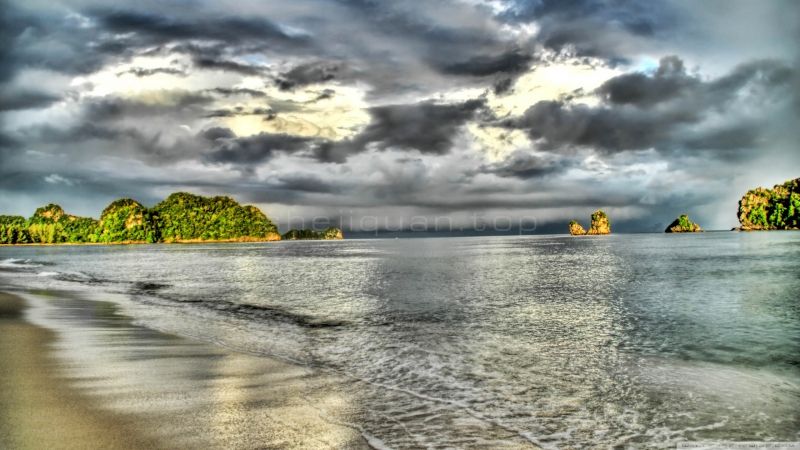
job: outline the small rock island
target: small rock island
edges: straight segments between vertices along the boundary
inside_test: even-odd
[[[569,223],[569,230],[571,235],[603,235],[611,233],[610,222],[606,213],[600,209],[591,214],[591,223],[588,231],[585,231],[583,227],[578,222],[574,220]]]
[[[665,233],[674,233],[697,232],[701,232],[703,231],[699,225],[693,222],[689,219],[688,215],[682,214],[676,219],[665,229]]]
[[[574,220],[572,220],[569,224],[569,231],[571,235],[585,235],[586,233],[585,229],[581,226],[581,224]]]
[[[113,244],[217,242],[261,242],[282,240],[276,225],[257,207],[249,205],[241,205],[232,198],[225,196],[206,197],[183,192],[172,194],[152,208],[147,208],[137,201],[127,198],[116,200],[103,210],[99,220],[89,217],[80,217],[68,214],[59,205],[51,204],[38,208],[31,218],[0,215],[0,244]],[[292,230],[290,239],[343,239],[342,231],[336,228],[330,228],[321,232],[310,230]]]

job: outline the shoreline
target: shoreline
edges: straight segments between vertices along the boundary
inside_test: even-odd
[[[516,234],[460,235],[448,235],[438,236],[426,234],[397,237],[359,237],[343,239],[281,239],[259,240],[186,240],[154,243],[134,241],[130,242],[82,243],[35,243],[13,244],[0,244],[0,248],[9,247],[59,247],[82,246],[102,246],[175,245],[218,244],[249,244],[285,242],[322,241],[328,242],[333,241],[348,240],[352,241],[365,240],[421,239],[434,238],[473,238],[496,237],[527,236],[549,236],[564,237],[627,235],[643,235],[647,234],[660,235],[691,234],[726,233],[790,232],[798,232],[800,229],[738,229],[703,230],[699,232],[679,232],[667,233],[662,231],[642,232],[617,232],[601,235],[571,235],[567,233]]]
[[[88,448],[126,449],[195,448],[372,448],[370,436],[348,424],[347,413],[351,400],[340,393],[341,380],[270,358],[250,355],[136,325],[112,303],[77,298],[57,292],[11,293],[0,288],[0,421],[0,448],[30,449],[45,448],[81,449]]]
[[[246,239],[214,240],[204,240],[195,239],[191,240],[180,240],[165,242],[126,241],[118,242],[73,242],[51,243],[33,243],[11,244],[0,244],[0,247],[34,247],[57,246],[102,246],[125,245],[154,245],[193,244],[235,243],[261,243],[280,242],[282,239],[268,239],[264,240],[256,239],[252,240]]]

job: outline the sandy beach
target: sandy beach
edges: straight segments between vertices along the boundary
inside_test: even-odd
[[[265,358],[232,352],[139,327],[117,314],[114,305],[59,297],[51,293],[19,294],[0,293],[0,447],[17,449],[40,448],[79,449],[186,448],[369,448],[366,440],[357,429],[346,425],[347,400],[337,395],[337,380],[312,373],[308,370]],[[53,328],[42,327],[48,322]]]

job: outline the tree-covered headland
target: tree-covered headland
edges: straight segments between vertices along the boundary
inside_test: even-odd
[[[281,240],[281,236],[275,224],[255,206],[243,206],[231,198],[222,196],[206,197],[182,192],[173,194],[150,209],[133,199],[122,199],[114,201],[103,210],[99,219],[69,215],[59,205],[51,204],[37,209],[29,219],[19,216],[0,216],[0,244],[114,243],[200,242],[211,241],[241,242]],[[341,230],[305,233],[301,239],[327,239],[341,237]]]

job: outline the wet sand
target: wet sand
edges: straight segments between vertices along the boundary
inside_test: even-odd
[[[268,358],[242,354],[135,326],[128,318],[118,314],[115,305],[68,298],[52,293],[11,295],[0,292],[0,448],[120,449],[141,448],[369,448],[368,442],[357,428],[348,424],[348,414],[355,402],[340,393],[341,380]],[[372,441],[372,446],[380,446],[380,441]]]
[[[116,414],[109,414],[94,407],[88,398],[69,386],[55,374],[58,364],[48,353],[48,347],[56,339],[52,332],[25,322],[22,318],[26,304],[21,298],[0,292],[0,391],[0,447],[12,449],[58,448],[73,449],[100,448],[114,449],[159,447],[155,440],[146,438],[136,431],[134,418]]]

